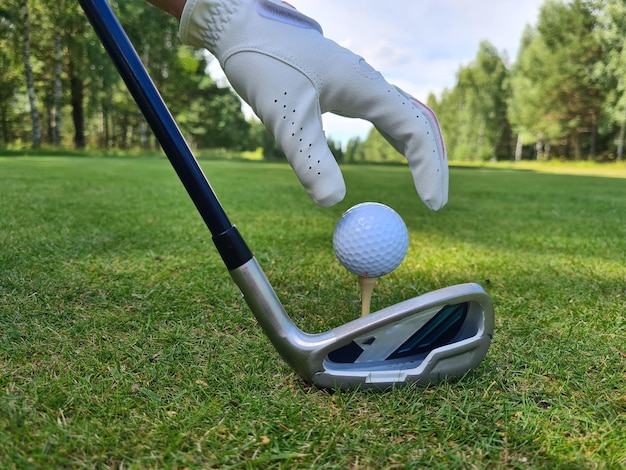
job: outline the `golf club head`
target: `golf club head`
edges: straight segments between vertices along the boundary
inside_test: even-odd
[[[419,296],[373,313],[374,317],[357,320],[336,330],[335,335],[343,338],[334,345],[321,351],[322,358],[322,370],[314,374],[313,381],[317,386],[347,388],[386,388],[409,383],[427,384],[464,375],[482,362],[490,345],[493,332],[493,309],[489,297],[478,284],[463,284],[448,287]]]
[[[298,329],[288,317],[254,257],[249,263],[231,272],[232,277],[240,288],[250,308],[277,350],[291,367],[308,382],[323,388],[376,388],[383,389],[413,383],[424,385],[446,379],[462,376],[482,362],[490,345],[494,326],[494,314],[491,299],[480,285],[472,283],[456,285],[433,291],[393,305],[323,333],[307,334]]]

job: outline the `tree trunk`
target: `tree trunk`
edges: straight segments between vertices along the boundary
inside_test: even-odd
[[[55,33],[55,62],[54,79],[53,114],[54,118],[53,129],[53,145],[58,148],[61,144],[61,133],[62,111],[62,39],[59,29]]]
[[[589,153],[589,159],[591,160],[595,159],[597,152],[597,141],[598,131],[597,116],[595,113],[592,115],[591,130],[591,139]]]
[[[149,147],[149,142],[148,125],[144,118],[140,122],[139,132],[140,140],[140,145],[142,149],[148,149]]]
[[[101,128],[102,138],[101,145],[105,148],[109,148],[111,138],[109,126],[109,117],[107,107],[103,105],[101,112]]]
[[[140,145],[142,149],[148,149],[149,143],[148,125],[143,116],[139,127],[139,135]],[[146,69],[149,69],[150,61],[150,46],[147,42],[145,45],[144,43],[143,53],[141,59]]]
[[[30,112],[32,124],[32,144],[35,149],[40,148],[42,136],[40,116],[37,104],[34,82],[30,51],[30,40],[29,5],[28,0],[24,0],[22,7],[22,24],[23,56],[25,73],[26,77],[27,91],[30,107]]]
[[[625,115],[620,127],[619,137],[618,138],[617,157],[617,161],[622,161],[624,157],[623,155],[624,151],[624,147],[626,135],[626,115]]]
[[[74,144],[77,149],[81,149],[86,146],[86,142],[84,130],[85,126],[84,119],[84,111],[83,107],[84,97],[84,84],[82,80],[75,72],[75,67],[70,56],[69,65],[70,91],[71,95],[72,117],[75,131],[74,138]]]
[[[3,138],[3,142],[4,146],[8,145],[10,141],[9,130],[9,126],[7,112],[7,107],[3,105],[0,109],[0,115],[1,115],[0,119],[2,131]]]
[[[44,108],[43,113],[45,114],[44,125],[46,126],[45,131],[46,139],[43,141],[51,142],[53,141],[54,129],[54,116],[53,118],[54,111],[52,107],[48,106],[47,107],[44,102]]]
[[[522,160],[523,146],[521,133],[518,133],[516,146],[515,151],[515,160],[516,162],[520,162]]]
[[[543,160],[544,156],[543,151],[543,142],[540,140],[539,139],[536,143],[535,147],[536,149],[536,157],[537,161],[539,161]]]

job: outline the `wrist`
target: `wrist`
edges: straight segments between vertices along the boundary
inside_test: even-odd
[[[239,8],[241,4],[250,0],[187,0],[181,13],[179,32],[179,37],[182,42],[193,46],[206,48],[211,52],[215,54],[219,40],[229,25],[231,17]]]

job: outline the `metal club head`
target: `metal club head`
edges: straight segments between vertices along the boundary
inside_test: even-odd
[[[322,388],[376,388],[383,389],[411,383],[426,384],[460,376],[482,363],[490,345],[494,326],[494,315],[491,299],[481,286],[472,283],[456,285],[433,291],[388,307],[323,333],[309,334],[302,332],[289,318],[258,263],[254,258],[246,264],[230,272],[252,311],[270,340],[287,363],[306,381]]]

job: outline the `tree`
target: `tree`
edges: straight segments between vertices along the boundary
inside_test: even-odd
[[[29,0],[23,0],[21,6],[22,51],[25,77],[30,108],[30,112],[32,124],[32,145],[35,149],[40,147],[42,138],[40,117],[34,82],[34,77],[31,54],[30,29],[30,17]]]
[[[626,21],[626,3],[622,0],[599,0],[594,3],[597,11],[598,22],[596,30],[597,37],[604,50],[603,60],[597,63],[596,70],[596,75],[608,91],[606,97],[604,108],[609,119],[609,124],[619,126],[616,157],[618,161],[624,159],[624,146],[626,135]]]
[[[363,144],[359,137],[354,137],[350,139],[347,144],[344,156],[344,161],[349,162],[356,162],[356,156],[359,146]]]
[[[60,28],[56,27],[54,34],[54,55],[53,106],[53,129],[52,142],[55,147],[59,147],[61,144],[62,108],[63,88],[62,80],[63,68],[63,54],[62,37]]]
[[[550,0],[542,5],[536,30],[526,30],[517,63],[513,70],[512,93],[509,116],[518,134],[524,136],[523,140],[527,143],[532,140],[538,145],[538,158],[545,152],[548,156],[553,143],[560,145],[560,150],[565,157],[580,158],[585,150],[590,158],[596,156],[599,118],[603,99],[603,90],[592,71],[601,57],[601,48],[594,31],[595,17],[588,1],[576,0],[566,3]]]
[[[336,161],[341,162],[345,159],[345,154],[340,141],[336,141],[331,138],[327,139],[328,143],[328,146]]]
[[[68,54],[66,63],[70,95],[71,114],[74,127],[74,146],[78,149],[82,149],[87,145],[86,124],[87,117],[85,107],[88,82],[92,76],[90,72],[94,64],[87,60],[90,56],[89,49],[96,46],[95,36],[80,8],[76,8],[76,2],[71,0],[53,0],[57,3],[56,10],[62,14],[55,17],[55,26],[63,32],[63,40]]]
[[[0,9],[0,136],[0,140],[5,146],[12,142],[15,137],[13,129],[17,122],[19,113],[18,109],[16,96],[23,79],[24,74],[22,68],[19,55],[16,53],[18,21],[18,17],[8,10]]]
[[[549,156],[550,142],[560,137],[563,133],[561,126],[551,116],[565,114],[561,101],[551,102],[546,99],[547,92],[544,86],[545,82],[546,70],[550,60],[541,37],[536,29],[527,26],[523,34],[517,60],[512,69],[510,82],[511,92],[508,108],[508,117],[517,136],[517,142],[515,156],[516,161],[521,159],[523,145],[535,144],[537,160]]]
[[[168,96],[167,81],[177,82],[179,77],[175,75],[173,65],[177,59],[177,48],[174,39],[176,35],[177,25],[174,19],[143,1],[127,1],[125,2],[117,2],[116,9],[126,31],[147,70],[150,74],[157,87],[164,96],[167,102],[174,102],[182,91],[180,86],[168,87],[175,90],[170,101]],[[133,120],[137,122],[137,135],[142,148],[150,147],[150,135],[147,122],[137,113]]]
[[[473,62],[459,70],[455,87],[451,90],[445,90],[439,102],[433,96],[429,97],[429,104],[438,114],[442,127],[450,159],[478,161],[493,160],[510,158],[510,142],[511,131],[507,116],[508,84],[508,72],[505,61],[489,42],[483,41],[480,45],[476,58]]]
[[[380,133],[376,128],[372,128],[369,133],[365,141],[354,150],[354,159],[357,161],[366,162],[379,162],[383,163],[402,162],[406,162],[405,158],[393,148],[393,147]]]
[[[207,57],[186,47],[179,47],[176,55],[168,64],[168,78],[162,82],[161,90],[167,102],[170,95],[170,108],[182,129],[191,136],[195,145],[204,148],[230,148],[238,150],[250,149],[264,145],[252,144],[249,139],[250,125],[246,120],[241,108],[241,101],[229,87],[219,87],[207,73]]]

